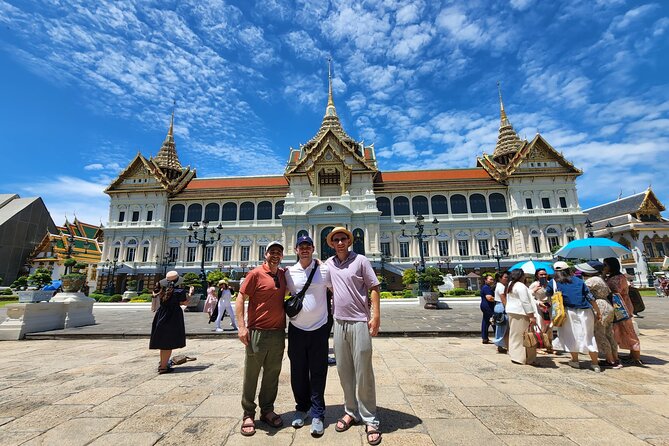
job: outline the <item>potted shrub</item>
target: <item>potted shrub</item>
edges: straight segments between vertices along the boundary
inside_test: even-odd
[[[439,293],[437,290],[438,286],[444,283],[441,273],[436,267],[427,267],[425,272],[419,275],[418,279],[422,289],[422,297],[421,301],[424,301],[425,308],[435,309],[437,308]]]
[[[69,273],[71,274],[66,274],[61,277],[63,291],[68,292],[77,292],[81,289],[85,282],[86,278],[85,274],[75,273]]]

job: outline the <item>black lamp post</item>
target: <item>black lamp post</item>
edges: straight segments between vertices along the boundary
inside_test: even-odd
[[[162,259],[158,256],[156,256],[156,262],[158,267],[162,267],[163,268],[163,272],[162,277],[166,276],[167,270],[168,267],[175,264],[177,262],[174,262],[171,258],[169,253],[165,253],[162,258]]]
[[[425,258],[423,246],[423,240],[433,235],[424,234],[424,218],[422,214],[416,214],[416,223],[415,227],[417,230],[416,234],[409,235],[409,237],[413,237],[418,241],[420,260],[419,266],[416,267],[419,274],[424,274],[426,269],[425,266]],[[435,227],[435,236],[439,234],[437,225],[440,223],[435,217],[432,223]],[[419,275],[419,289],[422,291],[426,291]],[[400,222],[403,228],[406,223],[403,218]],[[406,236],[404,228],[402,229],[402,236]]]
[[[497,269],[498,273],[501,269],[500,262],[500,260],[508,257],[508,251],[505,249],[501,249],[498,244],[496,244],[490,249],[488,253],[488,257],[492,259],[495,259],[497,263]]]
[[[246,262],[242,262],[241,261],[240,266],[242,269],[241,277],[244,277],[245,275],[246,268],[248,265],[248,263]]]
[[[108,276],[108,282],[105,288],[105,294],[109,295],[113,294],[115,290],[114,281],[115,272],[118,268],[117,264],[119,259],[114,258],[111,262],[108,258],[104,265],[109,268],[107,276]]]
[[[418,273],[418,268],[420,264],[420,262],[418,261],[416,261],[413,263],[416,273]]]
[[[593,226],[591,221],[588,219],[586,219],[585,224],[586,231],[588,239],[589,238],[593,238],[594,236],[593,229],[592,231]]]
[[[450,265],[450,261],[451,261],[450,257],[447,256],[443,258],[443,259],[446,264],[446,269],[445,273],[448,274],[449,274]]]
[[[204,220],[200,223],[196,222],[190,225],[187,229],[189,233],[188,240],[190,242],[196,241],[201,247],[201,254],[200,277],[203,295],[206,295],[208,286],[204,267],[205,261],[205,248],[209,245],[213,244],[221,239],[221,232],[223,228],[220,223],[216,228],[208,228],[209,221]]]
[[[650,256],[647,251],[643,251],[641,255],[642,255],[642,258],[646,264],[647,270],[647,278],[648,286],[652,288],[654,286],[653,281],[653,277],[652,272],[650,266]]]
[[[613,239],[613,224],[612,226],[611,222],[607,222],[606,227],[605,225],[609,238]]]

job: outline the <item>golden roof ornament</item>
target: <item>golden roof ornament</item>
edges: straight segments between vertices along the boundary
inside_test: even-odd
[[[182,171],[182,165],[181,165],[176,151],[176,147],[173,134],[174,114],[174,110],[173,108],[170,124],[167,135],[158,153],[154,159],[156,163],[167,175],[171,179],[178,177]]]
[[[495,149],[492,156],[495,161],[501,164],[506,164],[511,157],[517,152],[522,145],[522,142],[515,131],[506,114],[503,104],[500,81],[497,82],[500,105],[500,125],[498,137]]]

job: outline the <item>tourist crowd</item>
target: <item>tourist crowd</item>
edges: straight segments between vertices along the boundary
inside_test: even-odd
[[[537,366],[537,348],[548,354],[568,353],[570,357],[568,363],[571,367],[580,368],[579,354],[589,355],[590,369],[599,373],[602,367],[617,369],[624,367],[618,354],[619,349],[629,350],[628,365],[641,365],[638,331],[634,317],[637,310],[630,296],[633,291],[616,258],[605,258],[604,262],[592,261],[575,265],[573,269],[563,260],[553,263],[554,274],[551,278],[545,268],[537,268],[531,284],[522,268],[498,273],[495,277],[487,276],[481,291],[481,304],[482,316],[481,335],[483,344],[495,343],[499,353],[508,353],[513,363]],[[494,326],[494,341],[489,340],[489,327]]]

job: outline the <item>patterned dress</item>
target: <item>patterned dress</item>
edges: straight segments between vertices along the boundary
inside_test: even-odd
[[[632,318],[613,324],[613,330],[615,338],[620,348],[635,351],[640,351],[640,341],[634,330]],[[618,274],[607,279],[607,284],[613,293],[617,293],[621,296],[624,306],[628,313],[632,316],[633,306],[628,293],[629,285],[625,275]]]

